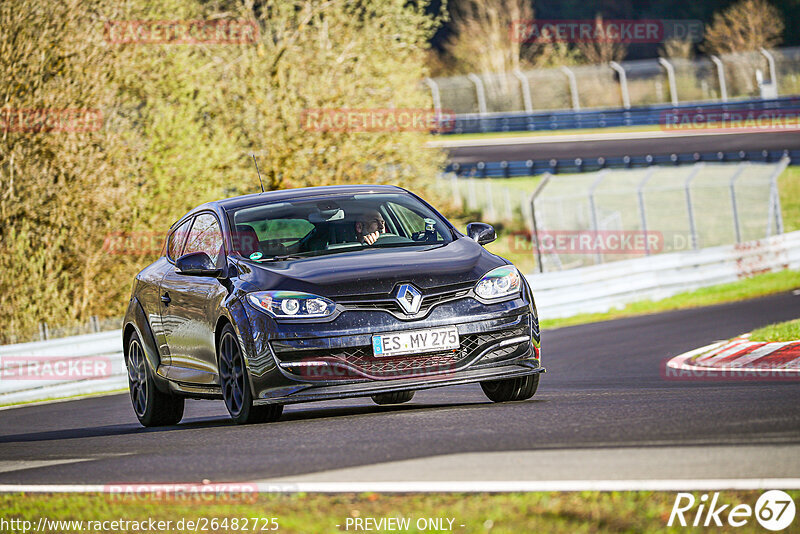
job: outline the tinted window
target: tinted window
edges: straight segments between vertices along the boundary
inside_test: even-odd
[[[187,242],[183,254],[187,254],[195,252],[205,252],[215,264],[222,250],[223,244],[223,239],[219,224],[215,216],[209,213],[205,213],[197,216],[189,234]]]
[[[449,228],[442,218],[414,197],[405,193],[366,193],[353,195],[333,195],[329,197],[272,203],[240,208],[232,213],[232,225],[247,238],[241,241],[257,241],[254,246],[235,246],[239,255],[256,260],[267,261],[271,258],[285,256],[308,256],[349,252],[384,247],[419,246],[447,243],[452,240]]]
[[[168,251],[168,257],[173,261],[181,256],[192,219],[188,219],[171,234],[169,238]]]

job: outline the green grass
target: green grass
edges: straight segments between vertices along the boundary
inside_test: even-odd
[[[655,301],[649,300],[630,303],[623,308],[602,313],[583,314],[561,319],[544,319],[541,323],[542,329],[549,329],[647,314],[739,301],[768,295],[800,288],[800,272],[787,270],[782,272],[760,274],[751,278],[677,294],[665,299]]]
[[[584,135],[604,133],[648,132],[659,131],[666,131],[670,133],[700,133],[707,130],[698,128],[674,128],[666,129],[659,125],[639,125],[637,126],[625,126],[597,128],[552,130],[495,132],[439,135],[433,136],[432,140],[437,141],[485,140],[524,137],[544,137],[566,135]],[[753,126],[740,121],[726,124],[720,129],[725,130],[738,125],[745,129]],[[714,127],[707,127],[708,133],[714,134]],[[797,122],[788,121],[788,124],[796,124]]]
[[[784,224],[784,232],[790,232],[800,230],[800,166],[789,166],[779,178],[778,182],[782,216]]]
[[[173,521],[173,527],[163,532],[186,532],[190,529],[176,530],[174,524],[181,519],[216,518],[276,518],[281,533],[310,533],[345,532],[347,518],[374,518],[395,517],[411,519],[411,528],[402,532],[421,532],[414,525],[419,518],[454,518],[452,533],[503,533],[516,534],[526,532],[571,533],[626,533],[683,532],[687,529],[679,526],[665,527],[676,496],[675,492],[582,492],[564,493],[532,493],[484,494],[349,494],[321,495],[317,494],[261,495],[252,501],[248,496],[211,502],[206,499],[166,502],[142,496],[131,499],[99,494],[0,494],[0,518],[32,521],[35,529],[40,517],[59,520],[108,521],[122,519],[130,521],[156,520]],[[761,491],[720,492],[719,504],[755,504]],[[764,532],[752,517],[747,525],[734,529],[726,528],[724,532]],[[231,528],[220,528],[204,532],[234,532]],[[788,494],[797,500],[800,492],[791,490]],[[699,503],[701,491],[694,495]],[[40,532],[57,532],[51,529]],[[91,529],[83,532],[99,532]]]
[[[570,129],[558,130],[522,131],[459,134],[437,135],[431,138],[435,141],[454,141],[480,139],[499,139],[517,137],[538,137],[547,136],[570,135],[631,132],[640,132],[659,131],[661,126],[647,125],[641,126],[627,126],[600,128]]]
[[[794,341],[800,340],[800,319],[796,319],[790,321],[772,324],[756,330],[751,333],[750,340],[754,341],[775,342]]]

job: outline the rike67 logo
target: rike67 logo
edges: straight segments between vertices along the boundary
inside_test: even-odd
[[[678,493],[674,502],[667,526],[679,525],[685,527],[722,527],[726,525],[733,527],[740,527],[751,523],[753,517],[764,528],[771,531],[781,531],[792,525],[795,518],[796,508],[793,498],[785,492],[778,490],[771,490],[763,493],[756,502],[754,507],[743,503],[734,505],[730,503],[724,504],[720,502],[719,493],[715,492],[710,498],[708,494],[702,494],[698,500],[692,493]]]

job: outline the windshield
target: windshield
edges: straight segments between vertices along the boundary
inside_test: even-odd
[[[232,212],[234,254],[256,261],[271,261],[289,258],[358,251],[376,248],[433,245],[449,243],[452,239],[450,229],[440,216],[409,194],[401,193],[335,196],[290,202],[272,203],[242,208]]]

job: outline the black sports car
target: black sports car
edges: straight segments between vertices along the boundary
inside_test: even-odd
[[[133,409],[143,426],[176,424],[182,419],[185,398],[222,398],[236,423],[263,422],[279,418],[284,404],[370,395],[377,404],[408,402],[417,389],[478,382],[492,402],[530,399],[537,389],[541,368],[538,320],[530,286],[510,262],[485,250],[483,245],[496,239],[493,227],[480,223],[468,224],[466,237],[421,198],[399,187],[370,185],[320,187],[269,192],[219,200],[195,208],[170,228],[163,256],[137,274],[122,331]]]

